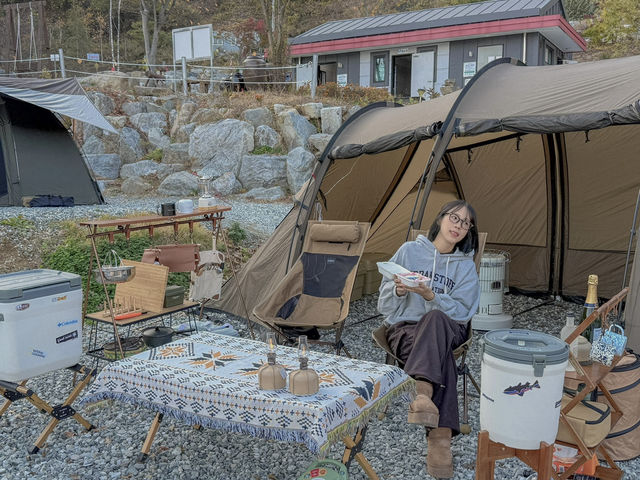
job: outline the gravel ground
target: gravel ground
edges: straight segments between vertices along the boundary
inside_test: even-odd
[[[138,454],[153,416],[152,412],[123,403],[107,401],[85,408],[80,412],[99,428],[87,433],[74,420],[66,420],[59,424],[40,453],[32,455],[26,453],[48,421],[29,402],[21,401],[15,403],[0,419],[0,479],[156,479],[295,480],[313,460],[313,456],[304,446],[256,439],[248,436],[205,429],[199,431],[171,418],[166,418],[157,435],[146,463],[137,463]],[[407,404],[397,399],[390,407],[385,418],[371,421],[363,451],[382,480],[427,478],[424,461],[426,450],[424,429],[406,422]],[[525,328],[558,335],[568,310],[579,311],[579,306],[558,300],[538,299],[517,295],[505,295],[504,310],[514,316],[514,328]],[[376,314],[377,295],[368,295],[352,304],[343,339],[355,357],[382,363],[385,355],[371,341],[371,331],[379,325],[380,318],[368,319]],[[161,199],[110,199],[110,205],[67,209],[0,208],[0,219],[21,215],[39,222],[106,214],[115,215],[152,209]],[[477,436],[479,429],[479,398],[473,394],[470,399],[471,434],[455,437],[453,444],[456,479],[474,479]],[[226,220],[253,224],[261,232],[272,231],[289,209],[289,204],[271,205],[234,201]],[[60,403],[70,390],[71,373],[64,370],[41,375],[29,381],[29,385],[42,397],[53,404]],[[521,479],[527,467],[516,459],[497,462],[495,479]],[[474,377],[480,381],[480,362],[478,341],[481,334],[476,332],[468,361]],[[243,336],[249,336],[246,324],[240,319],[214,311],[209,317],[214,321],[230,321]],[[627,479],[640,478],[640,459],[620,463]],[[349,472],[351,480],[363,480],[367,478],[354,461]],[[327,457],[337,459],[341,458],[341,448],[334,446]]]

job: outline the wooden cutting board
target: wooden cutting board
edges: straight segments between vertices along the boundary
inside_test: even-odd
[[[155,312],[161,312],[163,309],[166,287],[168,278],[169,268],[162,265],[144,263],[125,259],[120,263],[125,266],[135,266],[135,275],[133,279],[124,283],[120,283],[116,285],[115,298],[135,298],[136,305],[140,305],[144,311]]]

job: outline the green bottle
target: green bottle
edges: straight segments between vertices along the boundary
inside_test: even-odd
[[[598,298],[597,294],[598,276],[593,274],[588,276],[588,288],[581,319],[583,321],[589,316],[598,308]],[[601,331],[601,320],[599,317],[591,323],[582,334],[590,341],[588,342],[593,343],[594,339],[598,339]]]

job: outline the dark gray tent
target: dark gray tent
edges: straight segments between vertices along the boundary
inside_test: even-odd
[[[81,152],[69,132],[56,115],[64,115],[115,133],[114,129],[91,102],[75,79],[52,80],[0,78],[0,206],[22,205],[23,198],[41,195],[56,195],[73,197],[75,204],[88,204],[103,203],[103,198]]]
[[[461,197],[472,203],[478,212],[479,228],[488,233],[488,247],[508,251],[511,255],[509,285],[527,291],[549,292],[572,296],[585,294],[588,273],[600,275],[599,294],[607,297],[620,291],[634,207],[640,182],[640,56],[579,64],[528,67],[509,59],[500,59],[486,66],[461,91],[426,102],[401,108],[392,104],[374,104],[353,115],[334,136],[317,165],[300,206],[296,206],[271,237],[238,274],[238,283],[230,281],[225,284],[219,308],[244,316],[266,296],[299,254],[308,220],[320,210],[324,219],[365,221],[372,223],[364,254],[390,257],[407,237],[409,228],[428,228],[437,209],[447,200]]]

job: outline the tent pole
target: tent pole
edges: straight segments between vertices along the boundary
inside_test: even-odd
[[[429,160],[422,177],[415,203],[410,226],[419,229],[425,212],[427,201],[435,179],[437,169],[440,164],[453,135],[453,127],[450,122],[444,131],[436,140]],[[418,204],[420,201],[420,206],[417,218],[415,216],[415,208]],[[424,184],[424,190],[420,198],[420,190]]]
[[[633,219],[630,232],[629,243],[626,256],[625,266],[622,284],[622,288],[624,288],[626,283],[629,263],[632,245],[633,245],[634,236],[636,235],[636,227],[638,212],[640,205],[640,190],[639,190],[634,212]]]

